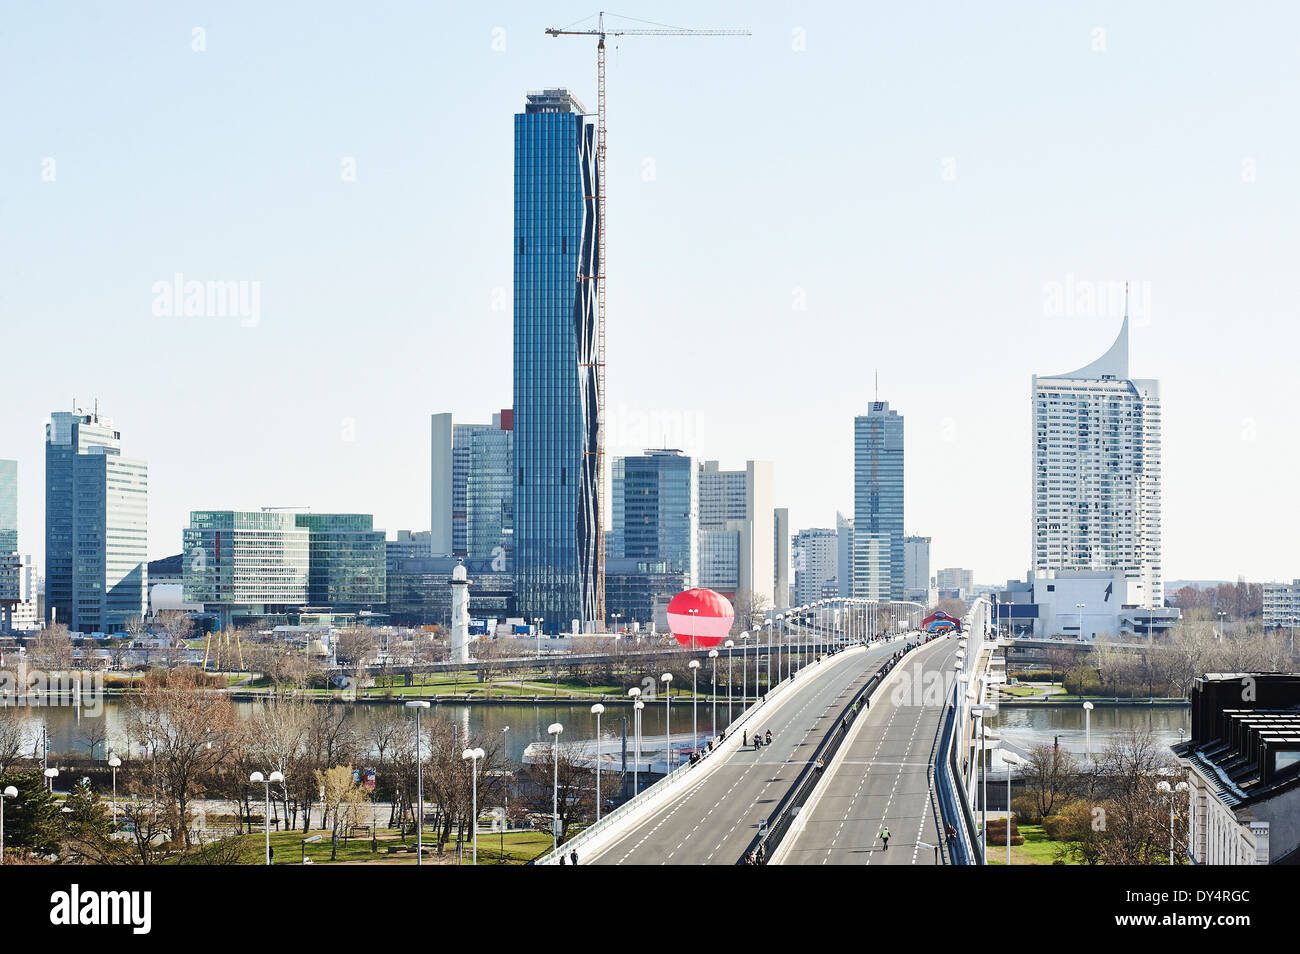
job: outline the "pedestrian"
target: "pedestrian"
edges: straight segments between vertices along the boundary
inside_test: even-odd
[[[562,852],[559,858],[559,863],[562,867],[566,864],[566,860],[565,856]]]
[[[576,850],[572,850],[570,854],[570,861],[573,866],[578,866],[578,854]]]
[[[884,848],[887,852],[890,835],[888,828],[884,827],[881,832],[881,836]]]

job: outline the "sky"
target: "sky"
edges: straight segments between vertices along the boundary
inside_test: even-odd
[[[775,461],[777,498],[797,531],[852,512],[852,419],[878,394],[906,416],[906,532],[932,536],[932,567],[969,566],[982,583],[1024,576],[1030,558],[1030,376],[1076,369],[1106,351],[1120,327],[1122,282],[1134,287],[1131,374],[1161,380],[1164,426],[1164,578],[1286,580],[1300,575],[1300,510],[1290,505],[1297,463],[1295,234],[1300,217],[1300,6],[1283,3],[1039,3],[644,3],[625,14],[675,26],[750,29],[750,37],[621,37],[609,49],[608,453],[668,445],[734,467],[751,458]],[[190,510],[295,506],[373,514],[388,531],[429,527],[429,414],[482,422],[511,401],[512,121],[528,90],[564,85],[595,110],[595,40],[544,35],[546,27],[592,26],[595,10],[570,3],[6,3],[0,27],[0,365],[5,369],[0,456],[19,460],[20,547],[43,563],[43,426],[51,411],[97,402],[123,433],[123,453],[150,462],[150,557],[177,553]],[[165,293],[175,278],[246,283],[244,314],[187,316]]]

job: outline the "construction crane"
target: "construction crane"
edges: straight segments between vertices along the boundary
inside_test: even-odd
[[[606,123],[606,37],[627,36],[750,36],[749,30],[689,29],[656,24],[653,28],[605,29],[603,10],[598,15],[597,29],[580,30],[549,28],[544,31],[551,36],[580,36],[597,38],[598,121],[597,126],[597,172],[598,242],[597,297],[598,326],[596,359],[598,399],[597,418],[597,479],[598,487],[597,542],[597,615],[603,622],[605,615],[605,538],[604,525],[605,491],[604,461],[605,437],[606,302],[606,201],[607,189],[606,162],[607,146]]]

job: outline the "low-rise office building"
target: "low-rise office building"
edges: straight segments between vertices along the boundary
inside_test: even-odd
[[[1123,570],[1108,572],[1048,570],[1030,572],[1025,581],[1010,581],[998,595],[997,616],[1000,630],[1019,636],[1084,638],[1159,635],[1166,633],[1181,617],[1177,608],[1147,609],[1143,581],[1139,574]]]

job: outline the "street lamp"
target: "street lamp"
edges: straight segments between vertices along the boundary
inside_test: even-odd
[[[688,664],[692,677],[692,729],[693,735],[692,746],[694,748],[698,747],[697,695],[697,676],[700,663],[698,659],[692,659]]]
[[[53,767],[44,769],[43,776],[45,777],[48,791],[52,794],[53,790],[53,779],[57,777],[60,774],[58,769]]]
[[[267,866],[272,865],[272,858],[270,842],[270,804],[269,793],[270,785],[274,783],[283,783],[284,777],[280,771],[272,771],[268,777],[264,777],[260,771],[255,771],[250,776],[250,784],[263,784],[265,788],[264,827],[265,831],[265,857]]]
[[[634,717],[634,787],[633,798],[639,793],[639,775],[641,711],[645,705],[640,701],[641,689],[634,687],[628,690],[628,695],[633,699]]]
[[[595,782],[596,794],[596,820],[600,821],[601,807],[600,787],[601,765],[601,747],[602,741],[600,729],[600,718],[605,709],[604,704],[597,703],[592,706],[590,711],[596,716],[596,751],[595,755],[596,765],[596,778]]]
[[[696,621],[699,611],[698,607],[687,608],[687,612],[691,618],[691,648],[696,649]]]
[[[559,822],[558,807],[558,744],[560,735],[563,731],[563,725],[557,722],[549,725],[547,731],[553,738],[553,850],[558,849]]]
[[[1083,641],[1084,637],[1084,634],[1082,622],[1083,610],[1087,605],[1083,602],[1079,602],[1075,604],[1078,611],[1078,638]]]
[[[533,618],[532,621],[536,635],[537,643],[536,653],[540,661],[541,647],[542,629],[544,622],[544,618]]]
[[[4,788],[0,793],[0,865],[4,864],[4,800],[10,798],[17,798],[18,792],[15,786],[10,785]]]
[[[421,700],[405,702],[406,708],[414,710],[416,725],[417,758],[417,866],[422,866],[422,834],[424,818],[423,809],[422,766],[422,735],[420,725],[420,715],[422,710],[430,708],[430,702]]]
[[[715,649],[710,649],[708,656],[712,662],[712,683],[711,698],[712,724],[712,738],[717,739],[716,717],[717,713],[716,670],[717,659],[720,653]]]
[[[987,704],[979,704],[979,706],[971,706],[971,710],[979,721],[979,765],[980,787],[980,813],[983,819],[982,830],[982,858],[988,858],[988,731],[984,724],[986,716],[996,708]]]
[[[729,639],[724,642],[724,646],[728,651],[728,726],[730,726],[732,719],[732,677],[733,673],[732,660],[732,650],[734,646],[734,641]]]
[[[112,809],[113,827],[116,832],[117,803],[116,796],[116,778],[117,770],[121,765],[121,759],[111,752],[107,763],[112,770],[112,778],[113,796]]]
[[[1174,787],[1168,781],[1163,780],[1158,783],[1156,787],[1159,792],[1168,797],[1170,809],[1170,819],[1169,866],[1174,865],[1174,794],[1188,791],[1189,787],[1185,781],[1178,782]]]
[[[671,761],[672,757],[670,725],[671,682],[673,677],[671,673],[665,672],[660,677],[665,687],[665,729],[666,751],[666,768],[665,775],[669,774],[672,769]]]
[[[484,757],[484,749],[475,747],[465,749],[462,753],[462,758],[471,760],[472,766],[472,808],[471,825],[473,844],[473,864],[477,866],[477,829],[478,825],[477,806],[477,771],[478,761]]]
[[[1090,714],[1094,707],[1093,702],[1084,702],[1082,706],[1085,713],[1085,750],[1087,755],[1091,758],[1090,728]]]
[[[747,630],[739,634],[742,641],[742,712],[747,704],[747,647],[750,634]]]

